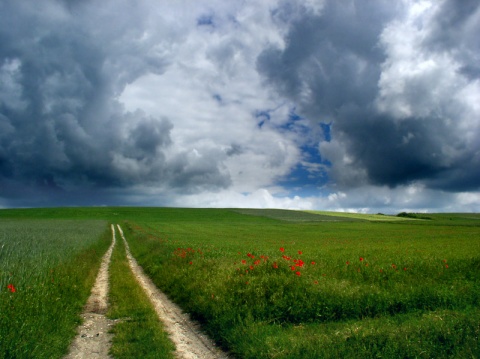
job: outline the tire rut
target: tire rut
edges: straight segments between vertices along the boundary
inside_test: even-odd
[[[69,354],[63,359],[102,359],[111,358],[108,353],[111,346],[112,333],[109,333],[111,327],[116,321],[108,319],[105,315],[108,308],[108,299],[109,281],[108,270],[114,246],[116,242],[115,233],[115,228],[111,224],[112,236],[112,243],[102,259],[101,265],[89,298],[84,308],[82,315],[83,322],[77,329],[77,334],[70,347]]]
[[[175,354],[178,359],[220,359],[229,358],[228,354],[219,349],[211,339],[201,332],[199,324],[194,322],[175,304],[168,299],[166,295],[159,290],[138,264],[135,259],[131,254],[129,247],[122,230],[117,223],[118,230],[125,244],[127,255],[127,259],[136,279],[148,296],[159,318],[163,323],[166,331],[170,334],[170,338],[175,345],[176,349]]]

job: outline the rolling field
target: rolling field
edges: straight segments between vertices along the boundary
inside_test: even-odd
[[[480,214],[447,214],[429,215],[430,220],[393,219],[389,222],[369,216],[268,210],[141,208],[80,208],[72,209],[0,210],[0,232],[3,243],[10,243],[13,237],[3,224],[26,221],[51,224],[67,219],[79,222],[95,218],[122,223],[133,255],[159,288],[200,322],[214,339],[238,358],[328,358],[340,357],[457,358],[480,357],[478,340],[480,326]],[[26,284],[17,285],[15,294],[8,287],[14,275],[2,267],[1,309],[11,305],[11,301],[26,290]],[[21,258],[22,247],[9,246],[8,258]],[[56,256],[54,247],[42,245],[44,256]],[[92,243],[100,243],[100,230],[90,235]],[[31,255],[31,264],[41,262],[42,256]],[[75,258],[80,249],[66,257]],[[2,262],[6,252],[1,252]]]

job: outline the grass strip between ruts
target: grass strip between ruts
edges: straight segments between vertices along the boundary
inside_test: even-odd
[[[124,243],[117,231],[117,244],[113,252],[110,267],[110,280],[109,307],[108,316],[112,319],[122,319],[112,329],[114,336],[110,353],[116,358],[173,358],[174,347],[157,316],[147,296],[136,280],[128,264]]]

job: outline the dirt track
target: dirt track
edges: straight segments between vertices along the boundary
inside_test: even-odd
[[[83,324],[77,328],[77,335],[72,343],[68,354],[64,359],[97,359],[110,358],[108,354],[111,344],[110,344],[112,336],[109,331],[114,322],[105,316],[108,306],[108,291],[109,285],[108,270],[112,253],[116,242],[114,226],[112,224],[112,243],[102,259],[101,266],[89,298],[82,314]]]
[[[170,334],[170,338],[176,347],[175,356],[180,359],[213,359],[228,358],[228,355],[215,346],[214,342],[201,332],[198,324],[192,322],[186,314],[182,313],[181,309],[167,298],[144,273],[131,254],[121,227],[117,225],[118,230],[125,244],[128,262],[137,281],[147,294],[158,316],[163,323],[166,331]],[[78,327],[76,336],[70,347],[69,354],[63,359],[102,359],[111,358],[108,353],[111,346],[112,334],[109,333],[111,327],[116,322],[105,317],[108,307],[108,269],[112,252],[116,242],[115,228],[112,224],[112,243],[102,260],[101,266],[93,288],[82,315],[83,324]]]
[[[165,329],[169,334],[176,347],[176,356],[183,359],[210,358],[215,359],[224,358],[228,358],[228,355],[215,346],[214,342],[200,331],[199,326],[190,320],[187,315],[183,313],[179,307],[168,299],[153,283],[144,273],[142,269],[133,258],[120,226],[117,226],[126,248],[128,261],[133,272],[137,280],[149,297],[160,319],[164,324]]]

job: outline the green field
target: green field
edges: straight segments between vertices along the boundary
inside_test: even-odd
[[[64,354],[69,344],[68,338],[72,338],[79,323],[79,314],[88,297],[100,264],[100,259],[109,244],[109,235],[106,221],[90,220],[43,220],[27,218],[23,219],[4,219],[6,212],[0,211],[0,299],[0,358],[50,358],[59,357]]]
[[[85,221],[94,218],[122,224],[134,257],[160,288],[202,324],[207,332],[221,345],[237,358],[334,358],[338,357],[371,358],[480,358],[479,334],[480,327],[480,214],[428,214],[429,220],[403,218],[379,215],[348,215],[339,213],[268,210],[146,208],[68,208],[57,209],[0,210],[0,223],[27,221],[43,223],[55,223],[59,220]],[[25,289],[19,284],[16,293],[10,293],[6,286],[11,281],[9,277],[2,282],[2,300],[20,294]],[[4,242],[10,242],[9,232],[0,230]]]

